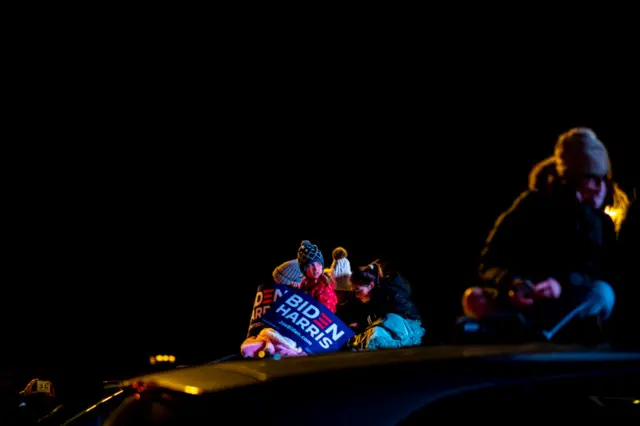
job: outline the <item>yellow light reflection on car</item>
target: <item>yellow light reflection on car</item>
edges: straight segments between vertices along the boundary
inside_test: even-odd
[[[199,388],[192,386],[185,386],[185,390],[184,388],[185,393],[194,395],[198,395],[201,392]]]

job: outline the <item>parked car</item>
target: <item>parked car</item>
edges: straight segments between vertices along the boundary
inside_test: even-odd
[[[103,424],[111,426],[206,425],[237,423],[315,425],[397,425],[427,424],[434,421],[461,422],[468,421],[507,424],[530,419],[553,421],[563,417],[575,421],[600,419],[607,422],[640,418],[640,352],[625,352],[548,344],[529,344],[514,346],[443,346],[342,353],[276,360],[240,360],[178,369],[135,378],[121,382]],[[93,424],[90,410],[68,425]],[[106,405],[101,408],[104,417]]]

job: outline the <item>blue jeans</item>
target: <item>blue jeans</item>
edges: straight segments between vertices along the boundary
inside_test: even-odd
[[[351,348],[362,349],[383,349],[416,346],[420,345],[425,334],[425,330],[422,326],[420,321],[406,319],[396,314],[390,313],[374,322],[363,332],[355,336],[350,340],[349,345]]]
[[[615,294],[611,286],[603,281],[594,281],[589,284],[569,289],[560,299],[541,303],[536,302],[530,311],[523,311],[521,315],[524,322],[535,326],[541,329],[544,336],[550,340],[562,329],[569,324],[577,320],[593,317],[597,318],[601,323],[611,316],[615,303]]]

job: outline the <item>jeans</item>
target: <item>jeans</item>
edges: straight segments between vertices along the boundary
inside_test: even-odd
[[[569,289],[557,300],[538,302],[529,310],[521,311],[521,318],[526,323],[542,330],[542,334],[550,341],[558,332],[569,324],[586,318],[596,318],[600,324],[611,316],[615,303],[615,294],[611,286],[603,281],[594,281],[588,284]]]
[[[416,346],[420,345],[425,334],[425,330],[420,321],[414,320],[406,319],[396,314],[390,313],[374,322],[363,332],[353,337],[348,344],[351,348],[362,349],[383,349]]]

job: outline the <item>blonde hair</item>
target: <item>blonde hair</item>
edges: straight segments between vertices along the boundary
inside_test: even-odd
[[[627,195],[612,179],[612,173],[610,168],[607,178],[608,182],[608,190],[610,193],[607,197],[607,203],[604,210],[614,223],[616,232],[619,232],[628,212],[630,201]],[[541,178],[546,180],[545,184],[550,184],[559,177],[556,166],[558,161],[556,156],[552,156],[534,165],[529,175],[529,190],[535,190],[540,189]]]
[[[614,223],[616,232],[619,232],[628,212],[630,202],[628,197],[624,191],[615,183],[612,186],[612,204],[605,207],[605,211],[610,217]]]

